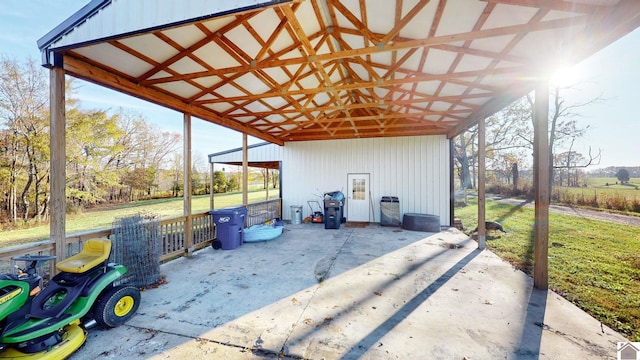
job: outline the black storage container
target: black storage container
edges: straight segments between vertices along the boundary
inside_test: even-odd
[[[324,219],[325,229],[339,229],[341,221],[341,202],[337,200],[324,200]]]
[[[244,224],[247,212],[247,207],[237,207],[235,208],[230,208],[211,210],[209,213],[213,216],[213,220],[216,227],[216,238],[220,243],[220,247],[224,250],[229,250],[234,249],[242,245],[244,238]]]
[[[380,226],[400,226],[401,222],[400,220],[399,205],[399,201],[398,197],[392,196],[383,196],[381,200],[380,207]]]
[[[346,218],[344,215],[344,210],[345,198],[344,194],[340,191],[335,191],[333,192],[325,193],[324,196],[324,200],[331,200],[338,201],[339,203],[339,212],[337,216],[339,220],[339,223],[344,223],[346,222]]]

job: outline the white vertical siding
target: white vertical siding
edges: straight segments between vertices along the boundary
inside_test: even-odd
[[[294,205],[303,207],[303,218],[311,214],[307,200],[320,200],[324,193],[338,190],[347,193],[347,173],[370,173],[370,185],[374,206],[375,222],[380,222],[380,197],[385,196],[399,196],[401,214],[412,212],[440,215],[441,225],[448,225],[450,208],[449,197],[449,146],[445,136],[417,136],[412,137],[375,138],[301,142],[287,142],[284,147],[273,144],[249,148],[249,161],[283,161],[281,170],[283,205],[283,217],[290,221],[290,206]],[[242,160],[242,152],[239,150],[210,157],[212,162],[237,162]]]
[[[371,181],[370,186],[374,204],[375,221],[379,223],[380,203],[381,196],[399,196],[400,202],[401,214],[409,212],[426,213],[439,215],[443,225],[448,225],[450,206],[448,197],[449,191],[449,149],[448,142],[444,136],[419,136],[415,137],[358,139],[300,142],[289,142],[285,144],[283,155],[282,175],[283,189],[283,217],[289,219],[290,205],[303,205],[303,216],[308,216],[311,212],[307,204],[307,200],[320,200],[319,196],[326,192],[338,190],[347,192],[347,173],[369,173]]]

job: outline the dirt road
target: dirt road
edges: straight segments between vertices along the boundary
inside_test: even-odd
[[[640,227],[640,216],[633,216],[611,213],[604,211],[591,210],[567,206],[550,205],[550,211],[567,215],[578,216],[583,218],[599,220]],[[495,198],[492,200],[496,200],[516,205],[521,205],[533,207],[534,203],[512,198]]]

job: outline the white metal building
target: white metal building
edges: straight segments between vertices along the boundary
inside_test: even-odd
[[[450,210],[449,189],[450,185],[449,142],[444,136],[419,136],[414,137],[400,137],[294,142],[286,142],[284,146],[266,143],[250,146],[248,150],[248,164],[264,162],[281,162],[281,190],[283,202],[283,219],[290,220],[289,208],[293,205],[303,206],[303,218],[311,214],[311,208],[306,203],[310,200],[321,200],[324,193],[341,190],[346,196],[345,213],[348,221],[361,222],[380,222],[380,200],[382,196],[397,196],[400,200],[400,213],[426,213],[440,216],[441,225],[450,225]],[[209,155],[210,163],[240,163],[242,159],[242,148]]]

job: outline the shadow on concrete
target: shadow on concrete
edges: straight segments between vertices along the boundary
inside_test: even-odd
[[[343,358],[357,358],[359,353],[363,353],[370,347],[375,345],[376,341],[390,331],[404,319],[443,285],[474,258],[483,252],[481,250],[475,249],[439,277],[412,299],[403,306],[397,312],[361,341],[350,349]],[[445,247],[445,248],[419,262],[410,264],[403,273],[399,274],[382,284],[376,287],[382,293],[386,289],[397,281],[407,277],[413,274],[421,269],[423,265],[433,261],[450,251],[456,251],[456,247]],[[368,298],[361,298],[346,308],[337,309],[334,313],[330,313],[324,314],[325,319],[330,319],[334,320],[352,314],[352,311],[360,306],[368,300]],[[282,349],[277,353],[289,356],[297,356],[292,354],[287,354],[287,344],[294,342],[300,342],[311,335],[324,327],[327,323],[323,324],[299,334],[293,338],[287,338]],[[468,238],[467,240],[457,245],[459,247],[475,245],[474,241]]]
[[[381,339],[396,326],[410,315],[419,306],[465,266],[483,251],[476,249],[463,258],[414,297],[403,306],[393,315],[371,332],[359,342],[353,346],[341,359],[351,359],[356,358],[361,355],[368,349],[376,345],[380,339]],[[426,261],[432,260],[428,258]]]
[[[545,314],[547,305],[547,299],[548,291],[532,288],[528,301],[525,320],[522,328],[522,332],[518,349],[515,355],[517,359],[538,359],[541,351],[541,341],[543,332],[546,326],[544,323]]]

